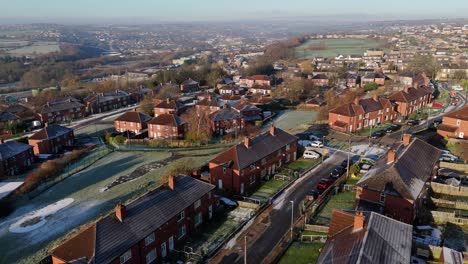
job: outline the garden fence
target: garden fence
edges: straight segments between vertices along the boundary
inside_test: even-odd
[[[453,196],[464,197],[468,197],[468,187],[462,187],[464,186],[457,187],[445,184],[438,183],[434,182],[431,182],[431,186],[432,190],[436,193],[449,195]]]

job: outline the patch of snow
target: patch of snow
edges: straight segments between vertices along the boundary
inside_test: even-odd
[[[13,233],[27,233],[40,227],[46,224],[48,218],[53,215],[60,210],[66,207],[71,204],[75,200],[72,198],[66,198],[56,202],[45,207],[27,214],[20,218],[20,220],[10,225],[9,231]]]
[[[24,181],[17,181],[13,182],[0,182],[0,199],[6,196],[11,192],[18,188],[23,182]]]

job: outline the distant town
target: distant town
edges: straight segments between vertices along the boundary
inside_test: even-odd
[[[290,30],[278,20],[271,29],[268,23],[192,23],[145,25],[68,25],[50,24],[0,25],[0,252],[0,263],[282,263],[468,263],[468,20],[449,20],[393,21],[310,28],[299,23],[296,30]]]

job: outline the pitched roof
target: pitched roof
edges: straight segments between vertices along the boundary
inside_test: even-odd
[[[370,72],[372,73],[369,73],[362,77],[364,79],[370,79],[385,78],[385,75],[375,72]]]
[[[374,212],[371,212],[365,223],[363,228],[354,230],[354,222],[349,221],[349,217],[355,217],[350,213],[343,225],[343,229],[329,238],[322,249],[318,259],[317,263],[379,263],[385,264],[396,263],[409,263],[411,258],[412,234],[412,226]],[[342,212],[340,216],[348,213]]]
[[[54,139],[68,133],[73,130],[73,129],[55,124],[52,124],[45,127],[29,137],[29,139],[36,140]]]
[[[195,85],[199,83],[195,81],[190,78],[181,83],[181,85]]]
[[[213,121],[217,121],[232,120],[241,118],[241,116],[239,112],[231,108],[224,108],[215,112],[210,115],[210,119]]]
[[[15,156],[28,150],[33,148],[30,145],[14,141],[9,141],[2,144],[0,144],[0,161],[3,161]]]
[[[420,88],[414,88],[410,87],[409,89],[408,87],[408,92],[402,91],[392,94],[389,98],[390,100],[394,100],[398,102],[408,102],[413,101],[431,93],[430,91],[422,87]]]
[[[407,199],[416,200],[423,188],[425,184],[430,177],[435,166],[439,160],[441,154],[440,150],[425,142],[415,137],[408,146],[401,150],[401,154],[397,153],[396,161],[379,168],[374,169],[362,178],[356,185],[363,186],[370,189],[402,196]]]
[[[221,105],[216,98],[210,96],[203,99],[198,102],[197,101],[197,105],[204,106],[209,106],[220,107]]]
[[[468,105],[465,105],[459,109],[449,113],[443,116],[446,117],[453,118],[468,121]]]
[[[137,123],[145,123],[152,119],[151,118],[151,117],[147,115],[140,112],[134,111],[129,111],[119,116],[115,121],[121,121]]]
[[[267,81],[271,79],[266,75],[255,75],[247,77],[247,79],[251,80],[260,81],[258,80]]]
[[[86,257],[88,261],[94,257],[94,263],[99,263],[106,264],[111,262],[144,238],[174,217],[183,210],[215,188],[215,186],[198,180],[188,176],[180,175],[175,178],[175,188],[172,190],[165,186],[161,186],[132,202],[126,206],[126,210],[127,214],[122,222],[119,221],[113,212],[98,221],[94,225],[94,236],[82,232],[74,239],[87,249],[75,248],[76,243],[66,242],[51,251],[52,255],[61,254],[57,256],[64,256],[63,252],[78,259],[80,257]],[[94,252],[93,256],[89,257],[90,252]]]
[[[159,115],[148,122],[148,124],[159,125],[170,126],[174,127],[179,126],[185,123],[180,117],[174,114],[161,114]]]
[[[329,78],[324,74],[317,74],[313,76],[312,79],[313,80],[328,80]]]
[[[18,116],[12,113],[8,112],[1,112],[0,115],[0,122],[5,122],[18,120],[19,118]]]
[[[329,112],[345,116],[350,116],[348,117],[356,116],[356,115],[360,110],[363,111],[363,110],[360,106],[353,103],[347,103],[349,104],[344,104],[330,110]]]
[[[76,108],[82,108],[85,106],[82,104],[76,99],[72,97],[68,97],[53,102],[49,102],[45,104],[41,107],[40,113],[44,114],[62,111],[71,109]]]
[[[297,141],[296,137],[276,127],[274,136],[268,131],[250,140],[252,145],[248,148],[242,143],[238,143],[227,150],[219,154],[214,158],[210,160],[210,162],[222,165],[228,165],[235,169],[242,169],[263,158],[277,151],[287,145]]]
[[[154,108],[174,109],[176,110],[182,108],[182,106],[178,101],[174,100],[166,99],[167,100],[163,100],[159,103],[154,106]]]

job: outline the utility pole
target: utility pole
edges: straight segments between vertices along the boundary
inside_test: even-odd
[[[244,264],[247,264],[247,236],[245,236],[244,239]]]
[[[291,208],[291,242],[293,238],[293,217],[294,213],[293,215],[294,211],[294,201],[290,201],[291,205],[292,205]]]
[[[349,179],[350,162],[350,158],[351,144],[351,138],[348,139],[349,149],[347,153],[347,171],[346,169],[347,174],[346,179]]]

